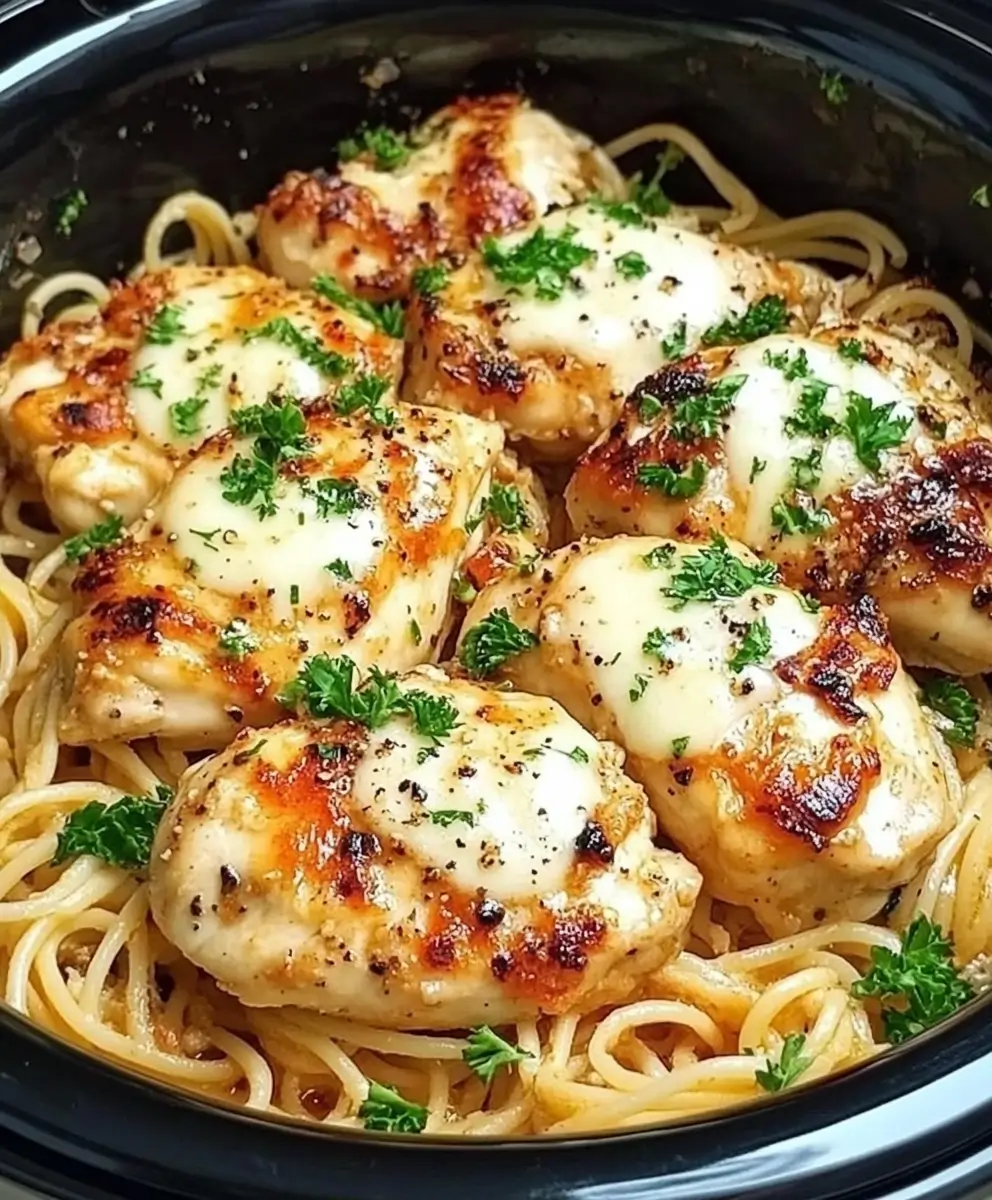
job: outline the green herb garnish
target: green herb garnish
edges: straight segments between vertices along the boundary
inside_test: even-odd
[[[871,471],[876,472],[880,469],[880,453],[884,450],[895,448],[901,445],[912,423],[909,417],[891,417],[896,407],[895,402],[874,406],[868,397],[852,391],[847,393],[847,409],[842,427],[853,444],[859,461]]]
[[[258,638],[253,634],[248,623],[241,617],[232,620],[221,632],[219,639],[219,646],[224,652],[234,658],[241,660],[259,648],[260,643]]]
[[[649,273],[650,268],[647,262],[638,251],[629,251],[615,258],[614,263],[616,270],[627,280],[639,280]]]
[[[471,811],[463,810],[435,810],[429,814],[431,823],[446,828],[457,822],[462,822],[473,828],[475,824],[475,816]]]
[[[463,1053],[462,1057],[474,1073],[488,1085],[493,1079],[499,1069],[533,1058],[532,1054],[505,1040],[485,1024],[471,1030],[468,1039],[468,1044]]]
[[[349,565],[345,560],[338,558],[325,565],[324,569],[331,573],[341,580],[349,581],[353,579],[353,575]]]
[[[690,742],[690,738],[687,734],[683,736],[677,737],[672,740],[672,754],[675,759],[682,758]]]
[[[774,586],[778,581],[777,570],[773,563],[762,562],[750,565],[740,560],[731,553],[724,538],[719,535],[714,535],[709,546],[696,553],[683,557],[664,594],[675,601],[674,608],[681,609],[691,601],[719,601],[739,598],[752,588],[762,586]]]
[[[536,297],[546,300],[556,300],[560,297],[574,270],[579,266],[595,257],[595,251],[575,242],[576,228],[569,225],[559,235],[551,236],[541,227],[529,238],[510,247],[490,237],[485,240],[482,249],[484,261],[500,282],[518,288],[533,284]]]
[[[722,378],[702,392],[680,401],[675,408],[671,426],[673,435],[682,442],[715,437],[719,433],[721,423],[732,410],[737,396],[747,379],[746,374],[737,374]]]
[[[706,330],[701,338],[704,346],[751,342],[760,338],[783,332],[789,327],[789,313],[785,301],[780,296],[768,295],[750,305],[741,317],[729,317]]]
[[[367,1099],[360,1106],[358,1114],[364,1121],[364,1129],[374,1131],[396,1133],[420,1133],[425,1129],[429,1113],[427,1108],[407,1100],[392,1088],[370,1081]]]
[[[764,1090],[771,1093],[782,1091],[796,1081],[810,1065],[810,1060],[802,1054],[806,1039],[805,1034],[788,1034],[784,1041],[779,1060],[776,1064],[767,1058],[765,1068],[755,1069],[755,1079]]]
[[[462,643],[458,656],[461,663],[475,679],[489,677],[510,658],[534,648],[539,644],[535,634],[518,626],[512,621],[506,608],[498,608],[468,631]]]
[[[57,865],[69,858],[81,855],[92,855],[114,866],[135,870],[147,866],[155,833],[162,816],[173,795],[171,788],[159,786],[154,797],[126,795],[108,806],[95,800],[71,814],[59,834],[56,852],[51,862]]]
[[[729,667],[734,674],[739,674],[745,667],[758,664],[769,654],[771,647],[771,635],[766,619],[762,617],[748,625],[740,645],[730,660]]]
[[[163,400],[163,381],[154,375],[149,368],[141,368],[132,376],[130,383],[132,387],[151,391],[159,400]]]
[[[368,507],[371,501],[369,494],[361,490],[355,480],[331,478],[319,480],[315,483],[307,482],[304,492],[314,498],[320,519],[328,520],[335,515],[347,516],[362,508]]]
[[[388,336],[399,339],[404,335],[404,313],[402,305],[399,301],[374,304],[352,294],[335,278],[327,274],[318,274],[311,282],[311,289],[325,299],[369,322],[376,328]]]
[[[837,348],[838,354],[848,362],[855,363],[866,361],[867,355],[863,342],[857,339],[850,338],[848,339],[843,339],[838,343]]]
[[[191,397],[184,401],[172,403],[169,407],[169,415],[173,432],[180,437],[193,437],[201,432],[201,422],[200,415],[202,411],[208,404],[208,399],[201,397]]]
[[[123,536],[123,518],[115,514],[100,522],[95,523],[87,530],[65,541],[64,546],[66,561],[77,564],[92,551],[109,547],[121,541]]]
[[[351,359],[335,351],[327,349],[318,336],[306,334],[287,317],[276,317],[262,325],[242,332],[242,340],[246,343],[262,339],[274,341],[294,351],[302,361],[309,365],[326,377],[337,378],[347,373],[354,366]]]
[[[393,409],[383,406],[382,399],[391,388],[391,382],[388,377],[372,374],[364,374],[340,386],[333,402],[334,409],[340,415],[346,416],[364,410],[372,422],[387,428],[396,424],[397,414]]]
[[[799,378],[809,377],[810,371],[806,350],[801,348],[795,354],[790,356],[788,350],[777,353],[766,350],[763,356],[764,363],[781,371],[786,380],[791,382]]]
[[[628,693],[629,699],[632,703],[639,701],[643,696],[647,688],[650,681],[648,677],[640,673],[635,673],[633,685],[629,689]]]
[[[767,468],[767,460],[761,460],[755,456],[753,457],[749,476],[749,482],[753,483],[757,477]]]
[[[822,72],[820,80],[820,89],[829,104],[838,107],[844,105],[849,98],[849,90],[848,85],[840,72]]]
[[[435,295],[442,291],[449,283],[449,270],[442,264],[436,263],[416,268],[412,274],[411,280],[414,290],[425,295]]]
[[[688,498],[697,494],[703,486],[707,472],[705,463],[700,459],[694,459],[690,465],[687,474],[682,467],[676,469],[660,463],[643,464],[639,466],[636,477],[638,483],[644,486],[659,490],[669,497],[678,498]]]
[[[670,566],[674,558],[677,547],[673,544],[670,543],[656,547],[642,557],[643,562],[650,568],[655,569]]]
[[[927,679],[921,686],[924,704],[938,716],[938,726],[948,744],[964,747],[974,747],[976,738],[978,707],[976,699],[961,681],[945,675],[938,675]]]
[[[268,399],[263,405],[248,406],[232,413],[231,425],[239,435],[255,437],[251,458],[238,454],[219,476],[223,498],[232,503],[248,506],[257,503],[256,512],[261,520],[276,512],[274,493],[280,468],[285,462],[304,455],[311,445],[306,434],[306,421],[300,405],[291,397]]]
[[[339,141],[337,146],[338,156],[342,162],[348,162],[363,154],[371,155],[378,170],[390,171],[407,163],[411,153],[408,136],[383,126],[370,127],[364,123],[352,136]]]
[[[60,236],[68,238],[72,233],[76,224],[89,203],[88,196],[83,189],[76,187],[65,192],[56,202],[55,228]]]
[[[793,503],[780,498],[771,508],[772,527],[786,536],[796,534],[813,534],[821,531],[833,523],[829,513],[824,509],[813,506],[807,507],[797,503]]]
[[[784,419],[783,428],[787,434],[794,437],[805,436],[822,439],[838,432],[839,426],[836,420],[823,412],[823,408],[830,386],[822,380],[811,378],[805,381],[801,389],[796,413]]]
[[[147,343],[157,345],[169,345],[181,337],[188,336],[182,321],[182,310],[180,306],[172,304],[165,304],[157,310],[149,323],[145,332],[145,339]]]
[[[662,339],[661,344],[661,350],[667,360],[674,360],[681,358],[685,355],[687,346],[687,324],[684,319],[679,321],[668,338]]]

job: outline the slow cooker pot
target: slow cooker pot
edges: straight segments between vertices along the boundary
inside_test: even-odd
[[[564,120],[600,139],[661,116],[690,125],[761,194],[785,214],[835,205],[861,208],[895,226],[940,285],[986,312],[992,275],[992,214],[968,201],[975,188],[992,180],[992,4],[933,2],[920,9],[890,0],[758,0],[700,5],[697,0],[592,0],[577,4],[479,3],[447,8],[385,0],[154,0],[134,8],[113,0],[0,0],[0,338],[14,336],[20,307],[18,245],[30,233],[44,246],[46,271],[76,264],[108,277],[130,265],[154,206],[174,191],[193,186],[236,208],[252,205],[287,168],[325,162],[330,146],[374,107],[389,115],[405,105],[430,110],[461,90],[521,85]],[[861,1068],[799,1092],[703,1121],[617,1136],[461,1144],[339,1133],[197,1102],[59,1043],[0,1006],[0,1176],[0,1196],[306,1198],[310,1200],[391,1200],[442,1195],[603,1200],[868,1197],[965,1199],[992,1196],[992,1024],[981,1000],[937,1030]],[[86,188],[91,208],[69,244],[52,233],[51,201],[76,185]],[[819,86],[823,70],[842,71],[852,87],[842,115],[823,102]],[[400,64],[400,80],[373,94],[359,74],[385,55]]]

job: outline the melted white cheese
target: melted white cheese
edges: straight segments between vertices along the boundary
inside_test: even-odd
[[[602,797],[599,763],[603,751],[596,739],[552,701],[516,693],[495,694],[464,684],[454,687],[425,670],[407,677],[403,690],[418,688],[453,701],[459,713],[459,727],[436,747],[436,755],[417,762],[429,742],[416,733],[409,718],[400,718],[371,733],[371,744],[356,772],[353,795],[358,806],[374,815],[377,830],[408,847],[420,861],[437,864],[459,889],[470,892],[482,886],[506,900],[538,895],[548,897],[565,888],[576,857],[575,842]],[[430,814],[447,811],[467,814],[446,826],[433,822]],[[586,761],[576,761],[569,755],[578,748]]]
[[[501,300],[507,306],[499,311],[500,334],[517,354],[568,354],[583,362],[609,366],[616,388],[627,391],[666,361],[659,342],[675,337],[685,321],[685,343],[691,350],[705,330],[729,315],[741,315],[748,307],[748,297],[742,295],[733,252],[708,238],[670,222],[654,221],[643,227],[626,226],[591,206],[553,212],[541,224],[549,236],[560,236],[566,227],[575,227],[574,243],[595,251],[595,256],[570,273],[578,286],[567,285],[558,300],[538,300],[529,284],[522,295],[500,284],[488,271],[485,301]],[[640,254],[649,269],[641,279],[627,279],[616,266],[616,260],[626,254]],[[500,243],[509,247],[526,239],[528,234],[514,234]]]
[[[825,415],[842,422],[847,410],[847,392],[857,392],[867,397],[875,407],[894,403],[892,418],[909,418],[913,422],[905,436],[907,442],[921,435],[914,408],[897,382],[867,362],[850,362],[832,347],[801,336],[783,335],[763,339],[735,351],[722,375],[746,374],[746,380],[737,395],[724,442],[733,489],[748,497],[747,518],[743,541],[756,548],[765,545],[773,533],[771,514],[775,502],[792,491],[792,458],[806,459],[815,448],[822,450],[822,473],[819,483],[809,492],[818,503],[847,489],[870,472],[857,458],[853,443],[843,434],[825,439],[789,435],[784,422],[798,411],[804,383],[814,378],[830,385],[822,410]],[[787,353],[791,360],[802,350],[806,353],[810,376],[789,381],[780,369],[765,362],[765,355]],[[750,482],[755,458],[766,465]],[[892,452],[882,451],[883,470],[886,456]]]
[[[551,593],[542,617],[541,640],[571,656],[575,649],[602,699],[603,710],[614,714],[625,746],[633,754],[664,759],[671,757],[673,740],[689,737],[686,756],[714,750],[747,714],[781,695],[784,687],[770,669],[777,660],[795,653],[815,639],[819,618],[805,611],[793,593],[774,587],[758,587],[736,600],[716,602],[692,601],[680,610],[663,592],[681,560],[700,549],[680,545],[670,567],[652,568],[644,563],[643,554],[664,541],[621,538],[599,543],[572,562]],[[763,618],[768,624],[772,648],[762,662],[733,675],[728,664],[741,645],[742,627]],[[673,665],[667,670],[656,656],[644,652],[644,640],[657,628],[668,636],[665,651]],[[623,620],[617,620],[616,580],[623,580]]]
[[[245,342],[241,330],[234,327],[233,315],[248,289],[222,277],[185,288],[173,302],[179,312],[184,334],[165,346],[145,341],[134,355],[132,377],[128,399],[138,431],[160,447],[187,450],[226,425],[233,402],[245,405],[263,403],[270,392],[282,388],[301,399],[312,399],[326,390],[326,381],[314,367],[304,362],[293,348],[264,337]],[[206,400],[196,417],[198,431],[194,437],[180,435],[173,425],[169,406],[194,398]],[[284,313],[303,335],[320,339],[313,325],[294,303]],[[161,387],[135,387],[134,379],[141,372]]]

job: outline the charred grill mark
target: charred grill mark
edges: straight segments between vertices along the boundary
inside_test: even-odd
[[[513,183],[507,175],[506,159],[510,151],[510,122],[522,104],[521,99],[512,93],[489,97],[481,102],[468,99],[459,100],[452,108],[455,115],[467,115],[476,126],[460,138],[455,148],[454,181],[448,193],[448,202],[458,215],[461,233],[473,244],[478,244],[487,236],[506,232],[526,224],[535,216],[534,206],[528,193]]]
[[[604,865],[612,862],[614,857],[614,850],[601,824],[595,821],[588,821],[576,839],[575,845],[577,853],[581,856]]]
[[[491,356],[479,353],[472,356],[471,365],[479,393],[484,396],[500,394],[516,399],[523,395],[527,382],[527,374],[519,362],[511,357],[503,355]]]
[[[648,396],[655,398],[664,406],[671,407],[687,398],[698,395],[706,390],[710,380],[700,355],[693,355],[668,365],[639,383],[627,400],[627,410],[639,409],[641,402]]]
[[[862,596],[850,605],[838,606],[832,610],[813,644],[797,654],[778,662],[774,668],[781,680],[816,694],[837,717],[852,724],[860,721],[866,715],[856,701],[857,695],[888,690],[897,670],[897,658],[889,640],[886,626],[877,603],[872,597]]]
[[[157,597],[135,596],[116,601],[102,601],[93,606],[90,614],[100,625],[93,633],[93,641],[103,641],[111,637],[122,640],[140,636],[149,644],[156,644],[162,640],[158,626],[166,617],[175,615],[171,602]]]

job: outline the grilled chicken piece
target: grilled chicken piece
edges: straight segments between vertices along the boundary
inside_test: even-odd
[[[745,317],[748,329],[809,328],[835,287],[819,273],[797,264],[771,260],[684,228],[679,217],[666,222],[639,215],[634,225],[596,203],[551,213],[530,237],[518,233],[500,243],[497,255],[472,256],[439,293],[415,294],[408,321],[404,395],[501,422],[512,438],[524,438],[545,458],[573,457],[611,425],[629,388],[670,357],[677,357],[706,340],[730,338],[729,319]]]
[[[401,342],[378,331],[371,323],[311,294],[296,292],[250,267],[177,267],[145,275],[133,284],[119,287],[99,318],[51,325],[36,336],[16,344],[0,364],[0,427],[17,460],[38,474],[50,513],[66,532],[76,532],[117,511],[127,522],[136,519],[173,472],[176,462],[207,436],[226,425],[231,408],[262,402],[272,389],[283,388],[304,399],[321,395],[362,374],[384,377],[392,390],[400,368]]]
[[[713,350],[668,367],[637,386],[616,426],[580,460],[567,491],[568,511],[577,532],[596,535],[624,532],[697,538],[715,528],[779,563],[786,583],[833,604],[870,592],[887,615],[896,649],[910,663],[968,675],[992,669],[992,432],[971,410],[960,388],[942,366],[901,339],[874,326],[844,326],[767,338],[735,349]]]
[[[258,238],[261,255],[274,272],[295,286],[306,286],[316,274],[328,273],[371,300],[406,296],[413,269],[443,253],[461,253],[491,236],[524,226],[556,206],[568,205],[596,192],[619,196],[624,184],[615,167],[589,139],[570,130],[517,94],[459,99],[439,112],[412,135],[409,146],[387,133],[386,149],[364,150],[338,166],[337,173],[291,171],[258,209]]]
[[[499,428],[447,411],[400,407],[394,425],[385,428],[362,416],[339,417],[323,401],[308,407],[305,420],[298,404],[270,402],[248,413],[267,413],[268,433],[253,438],[225,431],[209,439],[176,474],[145,519],[122,545],[88,555],[73,583],[80,614],[67,630],[62,651],[68,688],[60,734],[69,744],[159,736],[186,748],[222,746],[245,724],[266,724],[282,715],[276,694],[307,654],[344,649],[360,665],[402,670],[436,658],[448,628],[452,577],[483,536],[481,525],[470,537],[465,528],[470,514],[480,511],[503,440]],[[281,436],[289,448],[277,463],[271,503],[250,485],[259,460]]]
[[[795,593],[773,583],[774,569],[738,544],[691,545],[622,535],[610,540],[577,543],[553,553],[531,575],[508,576],[483,593],[470,610],[462,635],[460,655],[469,666],[485,671],[505,659],[497,677],[557,699],[586,727],[626,748],[629,773],[644,784],[663,829],[698,866],[715,897],[751,908],[772,937],[837,918],[869,918],[881,909],[892,889],[910,880],[955,821],[961,786],[949,752],[922,712],[914,684],[899,664],[874,599],[810,612]],[[505,625],[505,616],[540,639],[533,648]]]
[[[153,913],[162,932],[188,957],[249,1006],[303,1006],[396,1028],[447,1028],[506,1022],[624,1001],[642,978],[678,953],[700,885],[700,875],[685,858],[652,845],[654,821],[642,790],[622,773],[622,752],[595,739],[551,700],[449,678],[426,666],[399,680],[401,693],[419,692],[450,711],[458,723],[428,754],[410,715],[397,715],[375,730],[351,721],[287,721],[257,733],[245,730],[227,750],[188,772],[159,830],[150,865]]]

